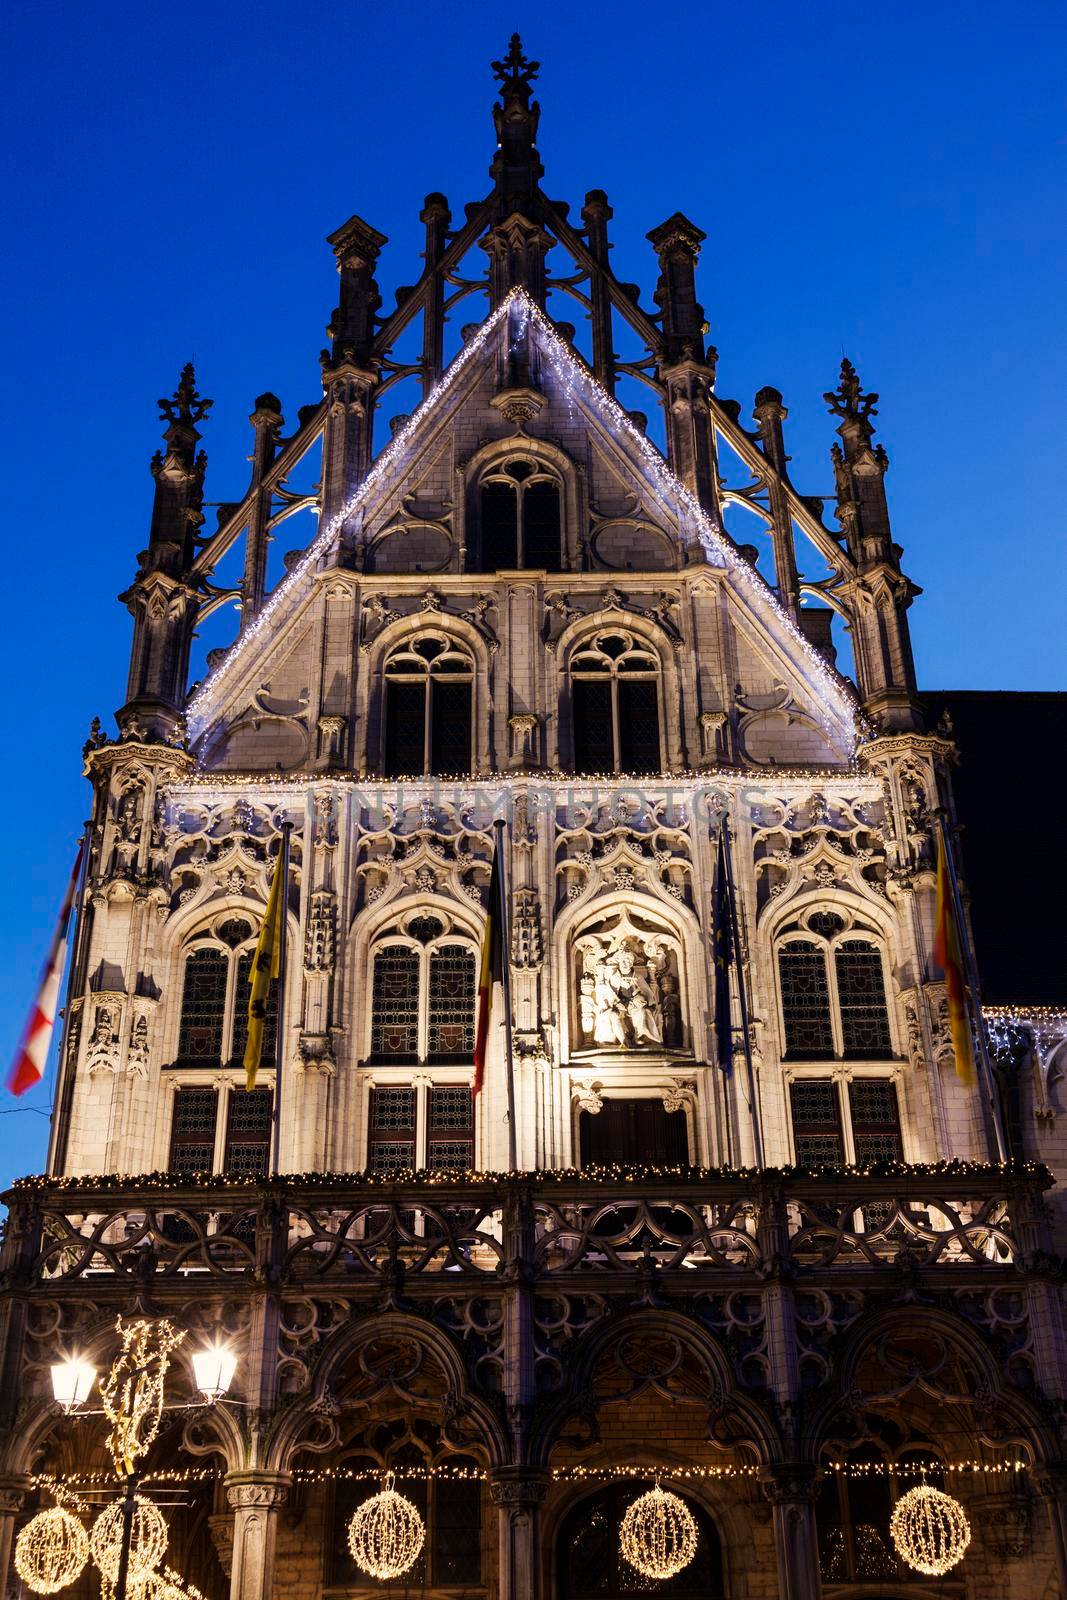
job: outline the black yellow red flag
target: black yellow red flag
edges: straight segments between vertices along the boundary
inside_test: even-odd
[[[503,980],[502,897],[501,884],[500,843],[497,839],[494,850],[486,921],[482,944],[479,979],[477,1021],[474,1051],[474,1073],[473,1094],[477,1097],[483,1086],[493,986]]]
[[[252,963],[247,1035],[243,1061],[246,1075],[246,1089],[251,1090],[255,1087],[256,1077],[261,1061],[270,985],[280,976],[282,918],[285,910],[285,851],[283,847],[276,864],[264,918]]]

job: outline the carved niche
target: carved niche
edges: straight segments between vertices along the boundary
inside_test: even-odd
[[[587,927],[574,939],[572,984],[575,997],[575,1044],[579,1050],[626,1052],[680,1050],[684,1045],[680,979],[680,949],[677,936],[652,918],[620,910]]]

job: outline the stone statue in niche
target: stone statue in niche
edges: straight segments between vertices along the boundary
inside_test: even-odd
[[[581,936],[578,941],[578,1016],[581,1047],[615,1050],[647,1050],[679,1048],[681,1041],[681,1018],[677,959],[672,940],[652,930],[639,927],[627,918],[619,918],[613,926]]]
[[[99,1070],[116,1071],[118,1066],[117,1058],[119,1038],[117,1027],[117,1010],[113,1010],[111,1004],[99,1004],[95,1009],[92,1028],[86,1048],[86,1066],[91,1074]]]

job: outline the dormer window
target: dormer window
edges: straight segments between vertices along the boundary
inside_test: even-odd
[[[521,569],[562,570],[562,504],[560,479],[539,461],[519,457],[489,468],[480,481],[479,570],[486,572]]]

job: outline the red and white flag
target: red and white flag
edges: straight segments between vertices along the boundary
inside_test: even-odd
[[[68,927],[79,880],[84,840],[78,852],[36,998],[20,1044],[19,1051],[7,1081],[7,1087],[12,1094],[20,1095],[41,1081],[44,1074],[53,1031],[61,978],[66,961]]]

